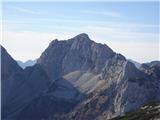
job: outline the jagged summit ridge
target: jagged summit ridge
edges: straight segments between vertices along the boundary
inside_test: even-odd
[[[89,35],[85,33],[80,33],[82,34],[79,34],[74,37],[67,40],[58,40],[57,38],[52,41],[49,45],[51,47],[56,44],[61,44],[65,43],[69,44],[73,46],[78,46],[78,44],[85,45],[85,44],[88,45],[93,45],[94,47],[95,42],[89,38]],[[97,43],[96,44],[100,46],[103,45],[108,48],[111,49],[112,48],[109,48],[110,47],[105,44]]]
[[[76,70],[81,70],[79,69],[86,71],[88,70],[98,72],[96,73],[100,72],[100,71],[105,64],[106,60],[114,56],[115,54],[107,45],[99,44],[101,43],[96,43],[89,38],[87,34],[83,33],[82,33],[68,40],[59,41],[57,40],[52,41],[49,46],[42,54],[38,60],[38,64],[40,64],[45,67],[44,68],[48,73],[52,78],[53,79],[63,74],[64,74],[75,71]],[[53,70],[47,70],[51,68]]]
[[[88,35],[89,34],[84,33],[80,33],[82,34],[79,34],[72,38],[68,39],[68,42],[81,41],[81,42],[84,41],[91,41],[91,40]],[[53,40],[50,44],[52,44],[62,41],[60,42],[65,41],[67,40],[58,40],[57,38]]]

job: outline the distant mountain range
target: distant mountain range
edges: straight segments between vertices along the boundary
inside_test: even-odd
[[[53,40],[37,60],[37,62],[32,66],[22,69],[12,57],[8,53],[5,48],[1,47],[1,65],[2,71],[1,75],[2,97],[2,120],[96,120],[119,119],[123,116],[128,115],[128,113],[137,111],[143,106],[151,101],[160,102],[160,61],[156,61],[142,65],[138,68],[133,63],[126,59],[123,55],[115,53],[109,46],[92,41],[87,34],[83,33],[67,40]],[[155,118],[153,117],[148,119]]]
[[[25,68],[29,66],[32,66],[36,64],[36,60],[28,60],[25,62],[23,62],[19,60],[17,60],[18,65],[24,69]]]
[[[16,60],[19,66],[23,68],[24,69],[29,66],[32,66],[36,64],[37,60],[28,60],[25,62],[18,60]],[[140,68],[141,64],[133,60],[129,59],[128,60],[134,64],[137,68]]]
[[[131,59],[127,59],[134,64],[138,69],[141,67],[141,63],[138,62]]]

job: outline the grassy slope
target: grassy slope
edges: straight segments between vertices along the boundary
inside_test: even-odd
[[[151,102],[149,103],[137,111],[135,112],[127,113],[125,116],[121,117],[114,118],[111,120],[152,120],[156,118],[159,120],[160,120],[160,103],[155,102]]]

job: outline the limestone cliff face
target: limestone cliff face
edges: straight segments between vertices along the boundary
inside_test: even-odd
[[[134,111],[138,109],[141,106],[148,101],[156,100],[160,100],[159,97],[160,89],[159,85],[160,81],[159,74],[160,74],[158,70],[155,71],[153,76],[147,76],[149,75],[143,72],[145,71],[140,71],[130,62],[125,59],[122,55],[116,54],[114,57],[107,61],[101,75],[101,80],[104,80],[103,84],[102,84],[93,92],[89,94],[86,100],[81,103],[78,107],[76,107],[74,111],[69,113],[66,118],[71,119],[79,119],[77,120],[85,119],[89,120],[96,119],[101,120],[105,119],[109,119],[117,116],[121,116],[128,112]],[[155,76],[156,73],[156,78]]]

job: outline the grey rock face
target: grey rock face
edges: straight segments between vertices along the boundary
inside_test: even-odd
[[[105,64],[106,60],[113,56],[115,53],[106,45],[99,44],[94,42],[89,39],[88,35],[87,35],[83,33],[67,41],[60,41],[56,40],[52,41],[47,49],[43,52],[41,56],[38,60],[37,62],[46,70],[49,76],[53,79],[57,78],[66,74],[77,70],[82,70],[86,71],[88,70],[96,72],[98,72],[102,69]]]
[[[66,118],[70,119],[68,120],[76,119],[80,120],[85,119],[90,120],[94,119],[103,120],[105,115],[105,119],[109,119],[118,116],[124,115],[125,113],[137,110],[138,108],[148,101],[155,100],[159,100],[159,96],[160,91],[159,86],[159,76],[157,79],[152,76],[149,76],[141,71],[138,70],[133,64],[128,61],[126,61],[124,57],[120,55],[115,55],[115,57],[114,57],[107,62],[105,67],[102,73],[101,79],[105,79],[105,82],[97,89],[92,93],[88,95],[90,96],[85,100],[77,107],[76,107],[74,111],[69,113]],[[159,71],[156,72],[159,74]]]
[[[48,49],[45,50],[42,54],[40,58],[40,59],[37,60],[37,63],[41,65],[47,73],[50,78],[54,80],[61,76],[62,72],[62,61],[65,55],[69,49],[71,44],[66,41],[60,41],[60,42],[57,40],[55,40],[51,42],[48,48]]]
[[[69,99],[74,99],[76,98],[74,94],[73,95],[72,87],[74,87],[80,92],[79,96],[83,96],[83,94],[89,93],[93,91],[103,82],[99,80],[101,72],[106,63],[106,61],[113,57],[116,54],[106,45],[104,45],[96,43],[89,38],[87,34],[81,33],[83,34],[77,35],[77,36],[66,41],[58,41],[57,39],[51,42],[48,48],[44,51],[39,59],[38,58],[37,64],[38,64],[45,70],[49,77],[53,80],[53,84],[63,85],[64,88],[67,88],[65,92],[63,89],[64,94],[67,90],[69,92],[65,95],[67,96],[67,94],[71,94]],[[67,84],[62,84],[66,81],[72,85],[72,86],[68,87]],[[62,83],[60,78],[66,79]],[[56,97],[59,97],[58,93]],[[56,92],[51,91],[53,92],[52,94]],[[59,87],[57,88],[61,88],[63,87]],[[60,90],[56,90],[54,91],[58,91]]]

